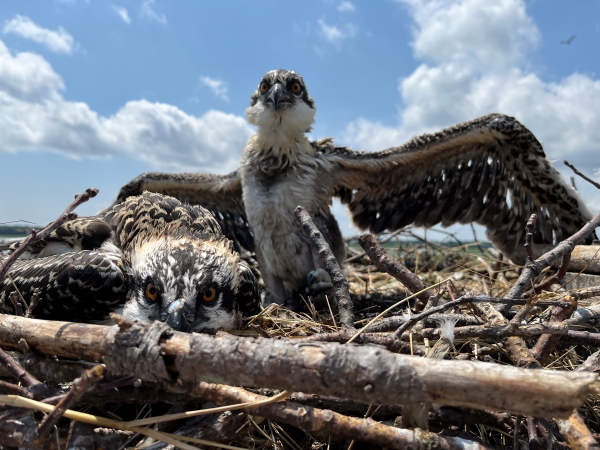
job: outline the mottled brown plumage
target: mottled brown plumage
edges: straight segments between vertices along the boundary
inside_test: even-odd
[[[433,133],[423,134],[400,146],[377,152],[361,152],[334,145],[332,138],[310,142],[305,134],[314,121],[315,109],[302,78],[295,72],[280,70],[267,73],[252,96],[251,105],[246,112],[249,122],[257,126],[257,133],[250,138],[244,150],[240,167],[237,171],[225,176],[202,174],[143,174],[122,188],[117,202],[144,190],[164,192],[192,203],[206,205],[217,218],[229,220],[232,226],[224,229],[229,238],[236,239],[236,233],[245,237],[237,243],[249,250],[253,246],[245,238],[252,236],[255,251],[266,285],[279,301],[303,285],[307,273],[318,267],[318,261],[313,260],[309,244],[293,215],[294,207],[301,205],[314,215],[316,223],[331,244],[338,260],[343,259],[343,244],[338,226],[330,211],[331,197],[338,197],[348,206],[355,226],[377,233],[396,230],[410,224],[426,227],[474,222],[486,226],[488,237],[496,247],[516,262],[523,262],[521,247],[524,225],[531,213],[538,213],[537,243],[553,244],[578,230],[592,216],[577,193],[569,186],[547,160],[541,145],[532,133],[514,118],[499,114],[492,114]],[[249,225],[252,235],[246,233]]]
[[[231,241],[224,237],[217,222],[209,212],[201,207],[185,204],[172,197],[146,192],[140,196],[132,197],[108,211],[101,217],[76,219],[63,225],[29,255],[35,259],[17,261],[10,272],[15,284],[27,299],[36,287],[42,289],[42,299],[34,311],[36,317],[81,321],[100,320],[118,305],[125,303],[123,313],[127,318],[144,322],[155,320],[167,321],[174,328],[185,331],[215,331],[220,328],[230,329],[235,327],[239,311],[247,315],[255,313],[259,305],[256,279],[234,250]],[[8,278],[0,286],[0,311],[14,312],[7,296],[15,287]],[[93,250],[76,250],[84,247],[83,240],[95,243]],[[60,254],[46,256],[52,248]]]

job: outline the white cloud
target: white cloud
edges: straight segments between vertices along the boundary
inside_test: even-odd
[[[318,22],[321,34],[325,40],[339,49],[343,41],[352,38],[356,35],[357,30],[356,26],[350,23],[345,24],[343,28],[338,27],[333,25],[328,25],[323,19],[319,19]]]
[[[540,33],[532,19],[527,14],[523,0],[499,0],[492,2],[485,0],[430,0],[426,1],[416,0],[398,0],[406,6],[418,26],[414,31],[413,47],[417,58],[442,63],[450,61],[471,67],[484,68],[490,72],[508,68],[523,61],[527,52],[538,44],[541,38]]]
[[[229,171],[237,167],[241,152],[252,130],[243,117],[216,111],[209,111],[201,116],[190,115],[174,106],[161,103],[152,103],[145,100],[130,101],[114,114],[108,117],[101,116],[85,103],[65,100],[62,95],[65,83],[44,58],[35,54],[23,52],[13,56],[1,40],[0,42],[0,151],[13,152],[47,150],[73,157],[100,157],[114,155],[122,155],[148,162],[163,170]]]
[[[124,7],[120,7],[115,5],[111,5],[112,8],[115,13],[120,17],[123,22],[127,24],[131,24],[131,20],[128,13],[127,9]]]
[[[399,80],[398,86],[404,106],[399,111],[399,122],[393,126],[360,118],[348,124],[344,139],[357,148],[375,150],[399,145],[418,133],[435,130],[493,112],[504,113],[515,117],[529,128],[543,144],[548,158],[555,161],[555,167],[567,177],[571,175],[563,170],[562,160],[566,157],[581,169],[598,166],[600,162],[597,145],[600,140],[600,80],[585,74],[575,73],[553,82],[545,81],[529,68],[527,55],[542,40],[534,21],[527,15],[523,0],[501,0],[492,3],[485,0],[400,0],[408,9],[415,22],[413,47],[416,57],[424,61],[408,77]],[[600,210],[600,193],[586,184],[578,182],[578,188],[592,211]]]
[[[74,41],[72,36],[65,30],[61,27],[56,31],[43,28],[36,24],[30,19],[24,16],[17,15],[11,20],[6,22],[2,33],[13,33],[30,40],[42,44],[50,50],[55,52],[71,54],[74,47]]]
[[[229,102],[228,93],[228,89],[224,81],[216,79],[207,76],[203,76],[199,78],[201,82],[210,89],[215,96]]]
[[[155,2],[155,0],[147,0],[142,3],[141,15],[149,19],[157,22],[166,26],[167,20],[166,15],[157,13],[154,9],[153,5]]]
[[[354,5],[354,4],[349,1],[342,1],[337,5],[337,10],[341,12],[354,12],[356,9]]]
[[[575,73],[552,82],[545,81],[529,68],[527,55],[542,39],[534,22],[527,14],[523,0],[499,0],[495,2],[484,0],[401,0],[416,22],[413,45],[415,56],[424,61],[408,77],[399,80],[399,90],[404,106],[399,111],[399,120],[395,127],[361,118],[354,121],[346,128],[345,139],[358,148],[377,150],[402,143],[415,134],[435,130],[493,112],[504,113],[515,117],[524,124],[540,139],[550,160],[560,160],[554,165],[561,171],[564,157],[580,167],[597,167],[600,161],[597,145],[600,140],[600,80],[590,75]],[[580,186],[586,193],[591,208],[600,207],[600,194]]]

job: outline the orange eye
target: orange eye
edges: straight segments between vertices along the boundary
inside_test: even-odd
[[[159,292],[155,285],[151,282],[149,282],[146,286],[145,290],[145,294],[148,301],[153,302],[157,300],[159,295]]]
[[[266,93],[267,92],[269,87],[267,83],[266,82],[262,82],[260,86],[260,90],[262,93]]]
[[[215,288],[211,286],[204,292],[203,297],[203,301],[207,303],[209,303],[213,301],[216,297],[216,290]]]
[[[299,94],[301,91],[301,87],[299,83],[298,82],[294,82],[294,84],[292,86],[292,92],[295,94]]]

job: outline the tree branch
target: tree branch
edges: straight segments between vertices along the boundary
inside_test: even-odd
[[[430,402],[492,410],[499,410],[537,417],[566,417],[583,402],[587,394],[594,391],[597,375],[547,370],[528,371],[513,367],[470,361],[435,360],[394,354],[377,346],[342,345],[334,343],[298,343],[273,339],[256,339],[222,335],[215,336],[175,332],[162,322],[145,325],[134,323],[112,314],[120,328],[37,320],[0,314],[0,345],[13,347],[24,337],[33,350],[64,356],[76,354],[79,359],[101,359],[114,376],[135,376],[144,381],[202,381],[293,390],[340,397],[371,404],[397,404]],[[528,400],[536,396],[536,403]]]
[[[72,220],[78,216],[72,212],[76,207],[94,197],[98,194],[98,189],[94,188],[89,188],[82,194],[76,195],[75,199],[55,221],[47,225],[39,231],[32,231],[31,235],[22,241],[16,250],[7,258],[3,262],[0,266],[0,281],[4,280],[5,277],[13,263],[26,251],[28,247],[44,239],[64,223],[69,220]]]
[[[369,234],[362,234],[358,239],[359,243],[369,257],[372,263],[375,264],[380,271],[390,274],[410,290],[413,294],[424,290],[426,287],[422,280],[402,264],[398,261],[389,256],[373,236]],[[414,310],[419,311],[423,309],[430,297],[425,291],[417,296],[417,300]]]
[[[294,212],[298,220],[301,224],[305,232],[310,239],[315,250],[317,250],[320,261],[324,268],[329,274],[335,289],[336,296],[338,301],[340,322],[343,328],[354,329],[354,323],[353,304],[349,292],[348,283],[342,272],[342,271],[327,242],[316,226],[307,210],[299,205]]]

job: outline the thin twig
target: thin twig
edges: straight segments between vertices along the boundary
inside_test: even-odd
[[[526,258],[526,262],[529,263],[533,262],[534,258],[532,243],[533,245],[533,235],[535,231],[535,227],[537,220],[537,214],[532,214],[526,224],[526,240],[525,244]]]
[[[36,287],[33,292],[31,296],[30,303],[25,314],[25,317],[30,318],[32,317],[33,311],[39,302],[41,298],[41,292],[40,288]]]
[[[559,283],[563,279],[567,272],[569,267],[569,263],[571,259],[571,253],[566,253],[563,257],[561,264],[555,274],[547,278],[543,281],[532,288],[523,295],[525,297],[529,297],[533,295],[537,294],[548,288],[554,284]]]
[[[72,212],[76,207],[94,197],[98,194],[98,189],[94,188],[89,188],[82,194],[76,195],[75,199],[55,221],[47,225],[39,231],[32,231],[30,235],[20,243],[18,247],[9,257],[5,259],[0,267],[0,282],[4,279],[9,269],[16,260],[32,245],[44,239],[68,220],[72,220],[78,216]]]
[[[424,289],[424,290],[411,295],[400,301],[394,304],[379,314],[369,322],[354,335],[347,343],[353,342],[360,335],[370,326],[386,314],[396,308],[402,304],[407,302],[411,299],[424,292],[428,290],[438,286],[448,281],[447,279],[442,281]]]
[[[540,442],[538,438],[537,433],[535,420],[532,416],[527,416],[526,421],[527,419],[528,440],[529,450],[539,450],[540,446]]]
[[[69,391],[49,414],[44,417],[38,428],[37,433],[41,444],[44,441],[58,422],[63,416],[66,410],[77,403],[90,387],[101,379],[104,373],[104,367],[99,365],[83,373],[81,377],[74,380],[72,387]]]
[[[378,269],[391,275],[398,280],[410,290],[413,294],[425,290],[425,285],[422,280],[402,264],[389,256],[373,236],[369,234],[363,234],[358,239],[359,243],[369,257],[372,262],[376,265]],[[419,300],[415,305],[415,310],[419,311],[423,309],[430,297],[424,292],[416,296]]]
[[[566,165],[573,170],[573,172],[597,188],[600,189],[600,184],[592,180],[583,174],[571,164],[566,160],[564,160],[564,164]]]
[[[532,280],[546,268],[550,266],[555,260],[573,251],[574,247],[583,240],[598,227],[600,226],[600,211],[584,226],[577,232],[570,237],[561,242],[552,250],[544,254],[532,262],[527,263],[520,276],[508,293],[505,297],[512,298],[520,298],[526,290],[531,284]],[[503,308],[500,312],[506,312]]]
[[[0,348],[0,363],[8,370],[11,375],[21,383],[30,388],[35,388],[35,391],[39,391],[38,394],[42,396],[51,392],[50,388],[28,372],[10,355]]]
[[[329,245],[314,223],[311,216],[305,208],[298,206],[295,211],[296,217],[301,224],[305,232],[310,239],[315,250],[317,250],[319,258],[323,267],[329,274],[335,289],[336,296],[338,301],[340,322],[343,327],[350,329],[354,329],[354,323],[353,304],[349,292],[348,283],[342,272],[338,263],[331,250]]]
[[[489,303],[515,305],[516,304],[524,304],[526,300],[522,299],[499,298],[483,296],[465,296],[436,307],[427,310],[411,317],[398,328],[395,333],[396,338],[400,339],[403,333],[418,322],[429,316],[454,307],[457,306],[470,303]],[[566,306],[570,303],[563,302],[559,302],[559,306],[563,304]],[[538,302],[537,305],[545,304],[548,302]]]

